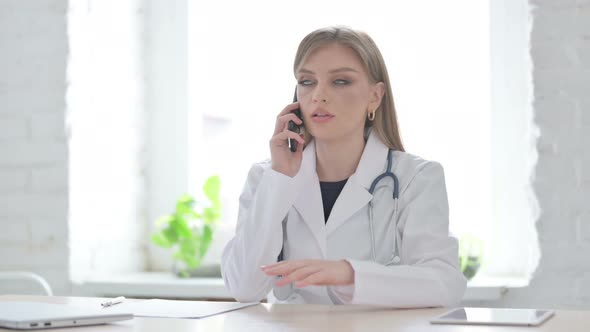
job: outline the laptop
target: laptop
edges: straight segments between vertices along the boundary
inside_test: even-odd
[[[31,302],[7,301],[0,301],[0,327],[25,330],[41,329],[61,327],[92,325],[102,324],[131,319],[133,318],[132,313],[124,313],[105,310],[101,308],[83,308],[62,304]]]

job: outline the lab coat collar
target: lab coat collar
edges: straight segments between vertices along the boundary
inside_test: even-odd
[[[374,131],[370,131],[368,138],[355,173],[350,177],[334,205],[327,223],[327,235],[329,235],[348,220],[353,215],[369,203],[373,196],[369,191],[370,186],[375,177],[383,172],[384,166],[386,161],[388,148],[381,141]]]
[[[295,201],[294,206],[313,233],[325,257],[327,257],[326,238],[330,234],[370,201],[372,197],[368,190],[374,178],[383,172],[388,150],[387,146],[382,143],[375,133],[371,131],[355,173],[348,179],[333,208],[327,223],[325,223],[321,193],[316,167],[316,152],[314,140],[309,142],[303,152],[303,158],[300,170],[296,176],[298,181],[303,184],[301,193]]]
[[[302,162],[300,169],[295,178],[300,185],[301,190],[294,204],[295,209],[298,211],[304,221],[308,226],[313,234],[319,246],[323,256],[327,258],[326,230],[325,225],[322,199],[318,176],[316,170],[316,156],[315,143],[312,139],[306,146],[303,152]]]

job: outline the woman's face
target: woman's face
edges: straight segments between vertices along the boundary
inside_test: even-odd
[[[364,131],[364,125],[368,112],[374,110],[379,106],[383,93],[383,83],[374,84],[370,82],[368,76],[358,55],[349,47],[334,43],[317,49],[310,53],[296,72],[296,77],[298,81],[297,95],[303,115],[306,130],[317,140],[326,141],[362,136]]]

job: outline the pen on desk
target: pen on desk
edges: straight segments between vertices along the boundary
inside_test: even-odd
[[[109,300],[102,303],[101,302],[101,306],[104,308],[108,307],[121,303],[125,300],[125,297],[121,296]]]

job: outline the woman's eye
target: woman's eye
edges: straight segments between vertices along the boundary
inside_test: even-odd
[[[313,81],[309,80],[301,80],[297,83],[301,86],[309,86],[313,84]]]
[[[350,81],[342,79],[336,79],[338,80],[334,80],[334,84],[337,85],[346,85],[350,83]]]

